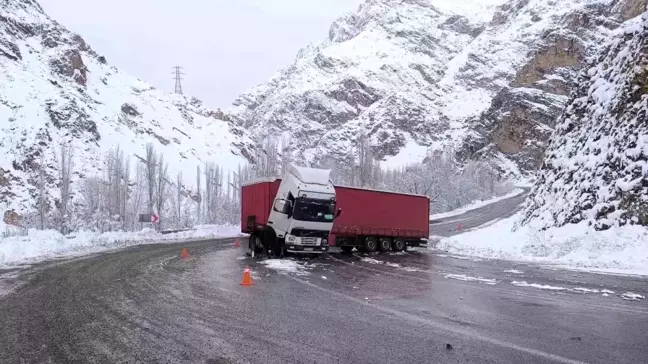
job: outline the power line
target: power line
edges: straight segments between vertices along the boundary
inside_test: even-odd
[[[174,66],[174,68],[173,66],[174,72],[171,73],[174,75],[175,83],[175,93],[178,94],[183,94],[181,80],[182,82],[182,77],[185,73],[181,72],[182,68],[181,66]]]

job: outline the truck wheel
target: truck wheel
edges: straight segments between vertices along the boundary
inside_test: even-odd
[[[284,245],[284,239],[278,238],[277,239],[276,235],[271,246],[271,252],[273,257],[276,258],[282,258]]]
[[[263,248],[259,246],[261,240],[258,234],[256,233],[255,233],[250,236],[249,241],[249,252],[252,256],[252,252],[254,252],[254,257],[258,257],[263,251]]]
[[[368,253],[372,253],[376,251],[378,247],[377,241],[376,238],[372,237],[367,237],[365,240],[364,245],[365,251]]]
[[[403,251],[405,248],[405,242],[401,239],[395,239],[392,243],[392,250],[395,251]]]
[[[341,247],[340,247],[343,253],[351,253],[353,249],[353,247],[351,246],[343,246]]]
[[[380,238],[378,242],[378,248],[380,251],[381,252],[386,252],[390,250],[391,246],[391,239],[387,238]]]

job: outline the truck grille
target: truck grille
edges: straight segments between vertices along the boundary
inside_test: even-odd
[[[302,245],[315,245],[316,241],[317,238],[307,237],[302,237],[301,240]]]
[[[311,230],[305,229],[293,228],[290,233],[290,234],[295,236],[297,237],[301,237],[324,238],[328,236],[329,232],[327,231],[323,231]]]

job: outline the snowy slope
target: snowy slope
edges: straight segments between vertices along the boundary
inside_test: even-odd
[[[218,112],[205,107],[198,99],[161,92],[142,81],[122,73],[93,51],[79,36],[68,31],[47,16],[34,0],[0,0],[0,197],[8,202],[7,210],[25,211],[33,205],[38,175],[39,155],[43,152],[47,183],[50,189],[55,188],[57,172],[56,154],[62,144],[72,143],[74,147],[74,181],[80,177],[101,174],[104,153],[111,148],[120,147],[131,159],[131,166],[137,161],[136,156],[143,156],[145,145],[151,141],[158,152],[163,152],[171,175],[182,170],[186,178],[194,179],[196,166],[206,161],[213,161],[227,168],[235,167],[244,160],[250,149],[251,140],[243,128],[217,118]]]
[[[228,113],[233,120],[252,130],[256,138],[263,138],[268,132],[291,135],[298,156],[313,160],[328,154],[341,157],[351,152],[357,138],[362,134],[370,135],[377,157],[393,166],[422,160],[428,148],[441,149],[451,144],[458,150],[460,158],[488,158],[497,162],[504,171],[521,175],[539,166],[545,142],[551,133],[556,119],[568,101],[567,96],[582,62],[620,21],[637,12],[631,7],[644,0],[436,0],[368,0],[353,14],[348,14],[332,24],[328,38],[301,50],[293,64],[277,73],[267,82],[240,96]]]
[[[582,77],[580,86],[558,127],[526,209],[525,223],[534,222],[545,228],[581,222],[602,230],[621,225],[648,225],[648,12],[623,27],[594,64]]]

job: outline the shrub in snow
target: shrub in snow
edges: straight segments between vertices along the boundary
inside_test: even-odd
[[[598,230],[606,230],[613,226],[631,224],[648,225],[648,18],[646,13],[642,18],[628,22],[617,34],[588,71],[582,74],[582,81],[553,135],[552,142],[546,153],[546,158],[526,207],[523,225],[535,220],[544,228],[585,221]]]

